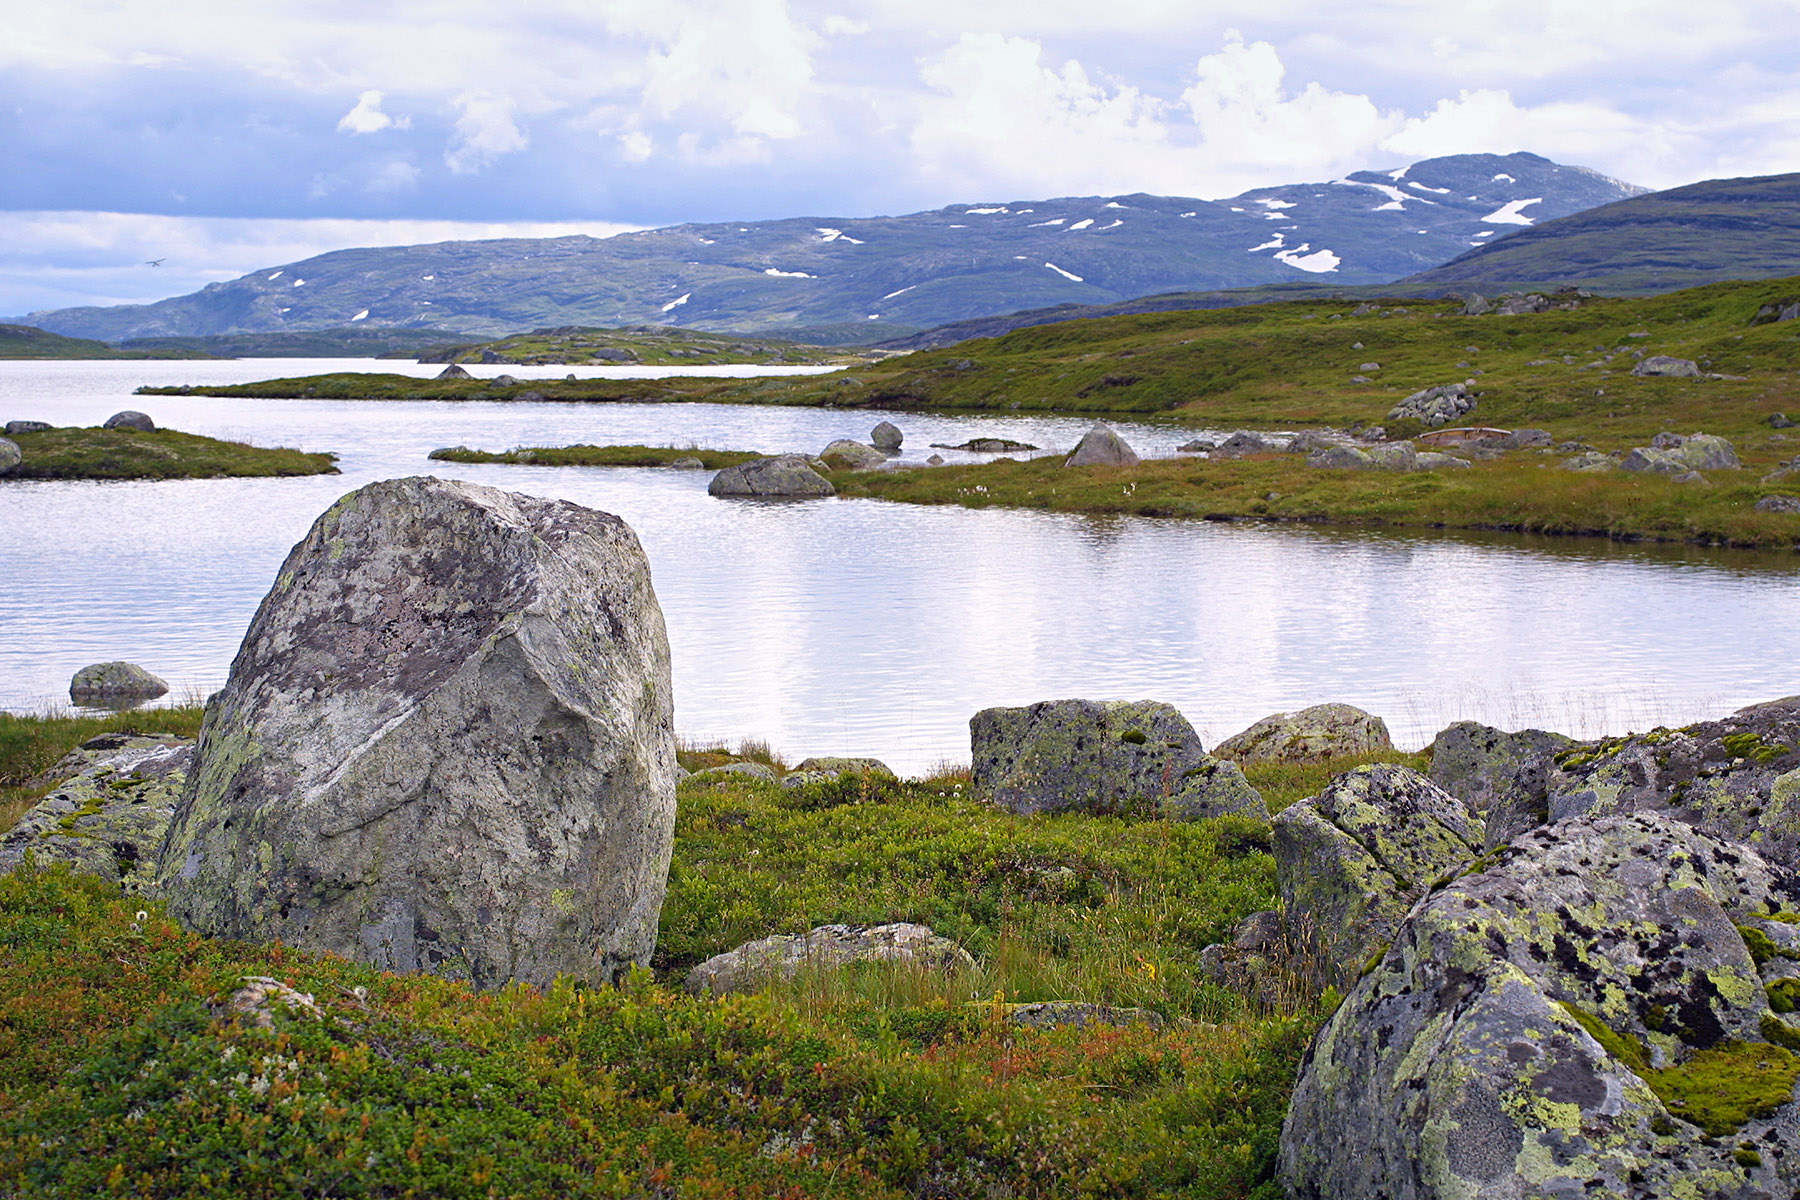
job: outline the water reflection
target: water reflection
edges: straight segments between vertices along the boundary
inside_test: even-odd
[[[863,437],[885,415],[905,429],[909,453],[983,434],[1069,447],[1088,422],[1011,416],[965,418],[690,405],[537,405],[217,401],[201,397],[130,397],[144,364],[0,364],[0,415],[92,424],[123,407],[143,407],[165,425],[340,452],[342,477],[103,484],[0,484],[0,707],[31,708],[60,700],[76,667],[118,657],[140,662],[191,695],[216,687],[283,555],[331,500],[368,480],[429,471],[616,511],[635,527],[649,552],[673,647],[678,727],[693,738],[763,738],[790,754],[877,754],[904,771],[967,755],[966,719],[981,707],[1071,696],[1167,699],[1213,742],[1271,712],[1331,699],[1358,704],[1386,717],[1402,743],[1418,744],[1458,717],[1592,734],[1695,718],[1799,690],[1794,555],[1421,530],[1392,534],[1304,525],[1236,524],[901,506],[863,500],[764,504],[711,499],[705,472],[440,464],[424,458],[433,446],[625,441],[815,450],[837,436]],[[241,370],[248,379],[273,373],[267,364],[156,364],[156,371]],[[1184,431],[1128,425],[1130,439],[1178,441]]]

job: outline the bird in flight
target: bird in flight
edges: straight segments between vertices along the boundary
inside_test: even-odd
[[[148,265],[154,267],[159,267],[166,261],[165,257],[153,260],[147,260],[144,265]]]

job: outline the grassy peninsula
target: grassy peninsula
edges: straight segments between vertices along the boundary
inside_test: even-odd
[[[9,438],[18,445],[24,457],[8,478],[43,480],[161,480],[230,477],[261,477],[336,474],[335,454],[278,448],[265,448],[165,429],[146,432],[125,428],[71,427],[16,434]]]
[[[649,446],[635,444],[605,446],[578,444],[564,447],[522,447],[502,452],[475,450],[460,446],[435,450],[428,456],[434,460],[468,463],[493,463],[514,465],[658,467],[671,465],[683,459],[697,459],[706,469],[717,470],[762,457],[756,452]]]
[[[0,324],[0,359],[209,359],[217,356],[197,347],[154,346],[119,348],[97,340],[67,337],[28,325]]]
[[[492,364],[689,365],[753,363],[763,365],[852,365],[883,356],[879,353],[810,345],[783,339],[717,333],[656,325],[636,325],[620,328],[570,326],[540,329],[493,340],[444,346],[421,355],[418,361]]]
[[[136,1195],[435,1195],[870,1197],[998,1195],[1273,1199],[1272,1159],[1299,1055],[1336,996],[1296,977],[1261,1005],[1201,978],[1193,966],[1199,949],[1275,898],[1267,825],[1236,818],[1186,824],[1141,817],[1018,817],[967,798],[964,774],[913,781],[858,775],[792,789],[743,777],[681,784],[674,857],[655,963],[617,989],[515,987],[485,994],[426,975],[395,975],[290,949],[211,940],[182,931],[158,906],[63,871],[23,870],[0,880],[0,1173],[51,1194],[99,1193],[123,1183]],[[952,975],[882,965],[812,975],[755,995],[696,1000],[678,986],[694,963],[748,939],[829,922],[923,921],[967,946],[978,966]],[[21,779],[89,733],[89,724],[12,718],[0,722],[0,779]],[[1013,1004],[1040,999],[1143,1008],[1149,1021],[1040,1030],[1012,1022]],[[277,1012],[267,1030],[222,1004],[249,976],[270,977],[312,997],[321,1016]],[[1315,790],[1350,762],[1250,770],[1274,808]],[[755,750],[683,753],[693,768]]]

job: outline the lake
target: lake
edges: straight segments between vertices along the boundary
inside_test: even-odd
[[[433,447],[633,443],[815,453],[837,436],[861,439],[884,417],[904,430],[907,460],[932,454],[927,444],[994,435],[1067,451],[1091,421],[1023,416],[945,416],[688,404],[357,403],[131,395],[136,385],[243,381],[340,369],[436,374],[442,367],[360,360],[250,360],[230,362],[0,362],[0,418],[89,425],[128,407],[185,432],[339,453],[341,476],[150,483],[0,483],[0,708],[26,712],[66,703],[68,677],[87,662],[129,658],[171,681],[178,695],[201,696],[221,685],[245,627],[288,550],[332,500],[370,480],[427,472],[581,503],[623,516],[645,543],[672,642],[677,728],[693,741],[764,739],[785,755],[876,755],[905,774],[968,757],[967,719],[981,707],[1071,697],[1167,700],[1188,716],[1209,746],[1267,714],[1330,700],[1356,704],[1386,718],[1398,744],[1416,747],[1457,718],[1594,735],[1717,716],[1745,704],[1800,692],[1800,556],[1584,540],[1363,531],[917,507],[862,500],[759,502],[709,498],[709,472],[448,464],[426,459]],[[1195,429],[1124,422],[1115,426],[1141,453],[1168,454]],[[666,370],[474,367],[473,372],[532,376],[666,374]]]

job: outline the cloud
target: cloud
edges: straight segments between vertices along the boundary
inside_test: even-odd
[[[1500,154],[1524,148],[1562,161],[1587,162],[1625,141],[1636,145],[1640,154],[1653,158],[1668,149],[1654,129],[1608,106],[1589,102],[1556,102],[1530,107],[1520,107],[1507,90],[1461,91],[1456,99],[1443,99],[1425,116],[1406,120],[1403,126],[1381,143],[1385,149],[1415,159],[1462,152],[1473,146],[1485,146]]]
[[[723,122],[735,136],[792,140],[805,131],[800,111],[814,80],[813,53],[824,44],[819,36],[793,19],[785,0],[739,0],[731,5],[694,7],[677,3],[618,6],[610,20],[615,29],[650,39],[653,48],[646,58],[648,73],[641,95],[644,110],[665,121],[680,116],[697,117],[704,123]]]
[[[504,155],[524,150],[529,140],[513,121],[515,102],[511,97],[485,92],[466,92],[454,98],[453,104],[459,111],[452,139],[444,154],[444,161],[454,174],[464,175],[479,172]]]
[[[383,94],[379,89],[362,91],[357,103],[337,124],[338,131],[356,134],[370,134],[391,128],[403,130],[410,128],[411,122],[409,117],[394,118],[380,110]]]

